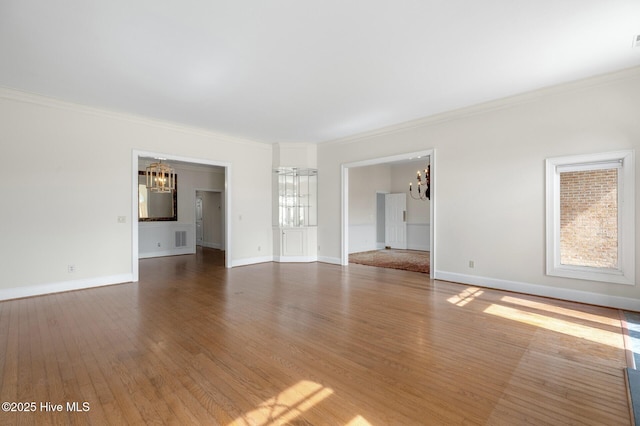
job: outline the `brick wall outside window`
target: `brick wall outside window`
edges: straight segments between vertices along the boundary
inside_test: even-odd
[[[599,170],[574,171],[560,173],[560,260],[561,264],[604,268],[618,268],[618,169]]]

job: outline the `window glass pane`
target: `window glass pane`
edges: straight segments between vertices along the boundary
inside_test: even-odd
[[[602,268],[618,268],[618,168],[609,169],[572,171],[560,173],[560,262],[563,265],[584,266]]]

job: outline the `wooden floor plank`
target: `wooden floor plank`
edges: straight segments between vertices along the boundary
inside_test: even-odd
[[[0,400],[13,401],[24,398],[42,402],[88,401],[91,408],[87,413],[0,413],[0,424],[278,424],[337,425],[353,423],[406,425],[433,424],[631,424],[623,372],[626,362],[619,312],[605,308],[431,280],[425,274],[355,265],[346,267],[324,264],[261,264],[225,270],[222,251],[200,248],[195,255],[140,260],[140,282],[4,302],[0,303]]]

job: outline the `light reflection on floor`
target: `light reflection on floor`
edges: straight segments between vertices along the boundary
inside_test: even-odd
[[[623,341],[620,333],[616,333],[589,326],[584,325],[536,313],[526,311],[494,303],[484,310],[485,313],[516,321],[567,335],[584,339],[594,342],[611,346],[617,348],[623,348]]]
[[[262,426],[286,424],[295,419],[314,406],[333,394],[333,390],[311,381],[303,380],[288,388],[277,395],[265,401],[253,410],[244,414],[240,417],[234,420],[230,425],[258,425]]]
[[[369,422],[360,415],[357,415],[355,418],[348,422],[346,426],[373,426]]]
[[[457,295],[451,297],[447,299],[450,303],[454,304],[460,307],[464,306],[476,298],[480,296],[485,292],[477,288],[473,287],[469,287],[469,288],[463,291]]]
[[[590,321],[606,325],[619,326],[620,323],[618,318],[612,318],[588,313],[540,302],[509,296],[505,296],[500,299],[506,303],[523,306],[571,317]]]
[[[584,339],[618,348],[624,348],[624,343],[619,333],[612,332],[594,327],[555,317],[559,315],[583,321],[588,321],[606,326],[620,327],[619,319],[592,314],[545,303],[512,296],[504,296],[499,300],[504,303],[493,303],[484,310],[485,313],[516,321],[571,336]],[[468,287],[463,291],[447,299],[449,303],[462,307],[477,299],[483,294],[483,290],[475,287]],[[535,310],[539,312],[548,312],[549,315],[530,311]],[[525,309],[520,309],[512,305],[520,306]]]

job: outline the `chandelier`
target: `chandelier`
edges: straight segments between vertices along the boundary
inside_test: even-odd
[[[425,201],[430,199],[430,165],[427,165],[427,167],[424,171],[424,181],[422,177],[421,171],[417,170],[417,197],[412,190],[412,184],[410,181],[409,188],[409,192],[412,198],[417,200],[421,200]]]
[[[149,191],[159,193],[169,193],[175,190],[176,177],[175,172],[172,168],[161,161],[150,164],[146,169],[146,186]]]

